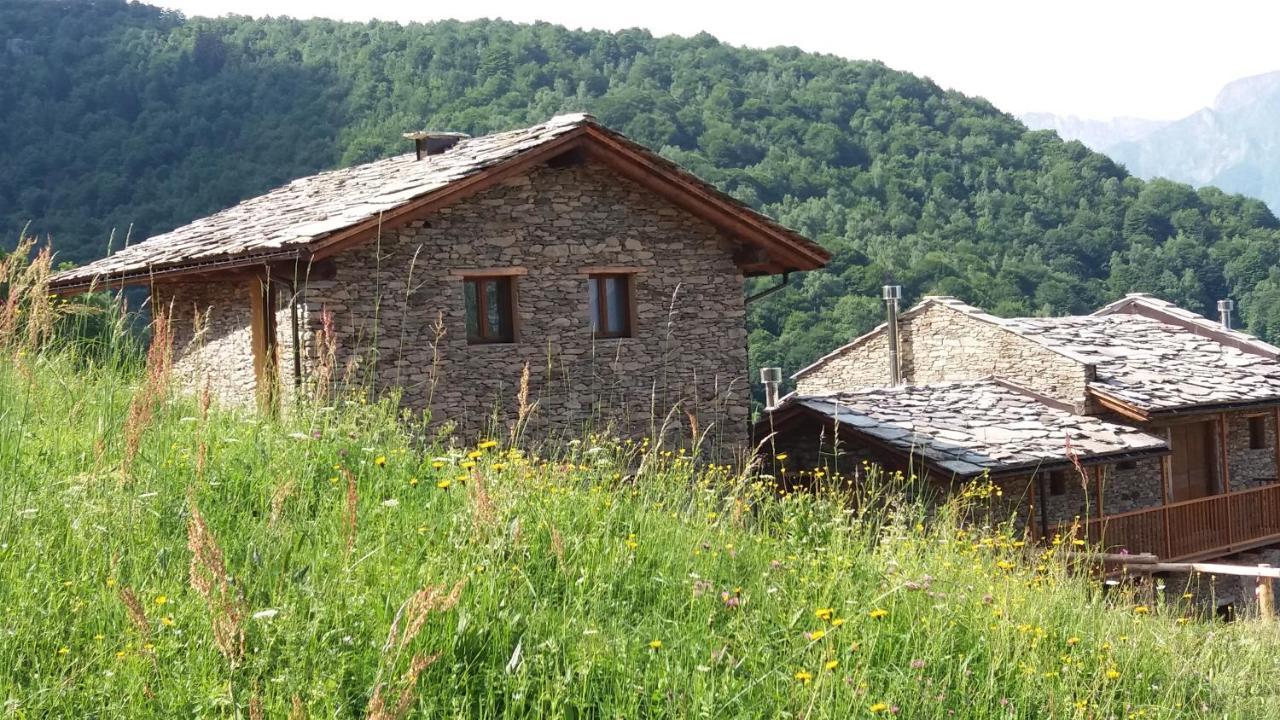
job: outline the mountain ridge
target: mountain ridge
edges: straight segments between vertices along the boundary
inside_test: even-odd
[[[1258,200],[1168,182],[1139,180],[1103,154],[1026,127],[991,104],[882,65],[783,48],[753,50],[725,45],[709,35],[655,37],[645,31],[571,31],[554,25],[482,21],[410,25],[273,18],[195,18],[119,0],[11,0],[0,8],[0,165],[0,223],[51,237],[62,259],[82,262],[102,254],[112,228],[140,239],[201,217],[301,175],[404,151],[402,132],[426,126],[480,134],[539,122],[560,112],[584,111],[827,247],[835,255],[829,269],[793,279],[790,288],[750,307],[751,362],[795,370],[879,321],[879,285],[901,283],[907,303],[926,293],[956,295],[999,314],[1079,313],[1129,291],[1145,291],[1206,313],[1221,296],[1235,297],[1244,326],[1272,340],[1280,333],[1280,256],[1280,222]]]

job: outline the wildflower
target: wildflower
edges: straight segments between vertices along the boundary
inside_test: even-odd
[[[1105,673],[1107,678],[1113,680],[1119,678],[1121,674],[1117,669],[1113,668],[1109,668]]]
[[[469,460],[462,463],[458,466],[465,469],[471,469],[476,467],[476,462]]]
[[[651,650],[656,651],[660,649],[663,645],[662,641],[658,639],[654,639],[649,642],[648,646]]]
[[[167,596],[162,594],[155,596],[154,603],[159,606],[165,605],[168,601]]]
[[[379,456],[374,459],[374,464],[379,467],[385,467],[387,460],[385,456]]]
[[[825,621],[830,621],[834,613],[833,608],[820,608],[815,611],[815,616],[819,619]]]
[[[1066,642],[1067,646],[1074,646],[1080,642],[1080,638],[1075,636],[1071,636],[1073,637],[1068,638]]]
[[[868,708],[871,713],[876,714],[886,712],[889,708],[888,704],[881,702],[872,705]]]
[[[812,641],[817,641],[822,639],[826,634],[825,630],[819,629],[805,634],[807,638]]]
[[[417,486],[419,481],[416,477],[411,477],[408,482],[408,483],[411,487],[415,487]]]
[[[479,443],[476,447],[482,450],[489,449],[497,446],[498,442],[496,440],[488,439]]]
[[[831,627],[840,627],[847,621],[843,618],[834,618],[830,621]]]
[[[732,594],[728,591],[722,591],[721,596],[722,602],[727,609],[732,610],[737,609],[741,604],[741,599],[739,595],[739,589],[736,589]]]
[[[839,661],[835,659],[830,659],[824,663],[824,668],[827,670],[833,670],[838,667]]]
[[[869,612],[869,616],[873,619],[881,619],[885,617],[889,614],[887,610],[879,608],[875,608]]]
[[[780,453],[775,456],[775,460],[781,461],[785,461],[788,457],[787,453]]]
[[[447,489],[451,486],[452,482],[451,480],[446,478],[438,481],[437,480],[436,487],[440,489]]]
[[[1133,612],[1138,615],[1144,615],[1149,614],[1150,611],[1148,607],[1144,605],[1139,605],[1134,608]]]
[[[812,674],[804,670],[799,670],[794,675],[795,679],[803,684],[809,684],[813,678]]]
[[[174,621],[172,616],[165,616],[161,618],[161,623],[166,626],[174,626]]]
[[[437,470],[443,468],[445,462],[436,460],[432,464],[432,468]]]
[[[60,655],[66,655],[70,652],[68,647],[64,646],[58,649],[57,654]]]
[[[910,668],[918,670],[924,668],[926,664],[924,660],[920,659],[913,659],[910,664]]]

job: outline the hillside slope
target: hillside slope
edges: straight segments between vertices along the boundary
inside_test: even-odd
[[[1047,132],[1033,132],[990,105],[883,66],[781,48],[761,51],[729,47],[708,36],[655,38],[643,31],[585,32],[491,21],[410,25],[279,19],[193,19],[118,0],[9,0],[0,11],[0,225],[50,234],[62,259],[82,262],[105,252],[110,232],[152,235],[304,173],[403,150],[400,132],[424,126],[481,133],[544,119],[559,111],[586,110],[823,243],[837,254],[831,267],[752,307],[752,361],[796,369],[873,323],[879,315],[877,286],[890,279],[905,285],[908,301],[925,292],[950,293],[1003,314],[1083,311],[1126,291],[1152,291],[1201,311],[1226,294],[1236,298],[1248,327],[1272,339],[1280,338],[1280,274],[1268,274],[1280,261],[1278,222],[1262,203],[1212,190],[1134,179],[1107,158]]]

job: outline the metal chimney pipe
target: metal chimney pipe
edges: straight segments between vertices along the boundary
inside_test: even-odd
[[[901,384],[900,351],[899,347],[898,324],[899,302],[901,298],[901,286],[893,285],[885,285],[882,290],[882,297],[885,303],[887,316],[886,323],[889,366],[889,385],[894,386]]]
[[[1217,308],[1219,312],[1220,322],[1224,329],[1231,329],[1231,316],[1234,309],[1234,301],[1230,299],[1217,300]]]
[[[775,367],[765,367],[760,369],[760,376],[765,392],[765,405],[770,408],[777,405],[779,397],[779,388],[782,377],[781,368]]]

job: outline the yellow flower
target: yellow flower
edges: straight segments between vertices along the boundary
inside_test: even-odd
[[[834,627],[838,627],[843,625],[847,621],[843,618],[834,618],[830,621],[833,628]]]
[[[828,670],[834,670],[839,665],[839,661],[835,659],[831,659],[824,663],[824,668]]]
[[[489,439],[481,442],[476,446],[480,449],[487,449],[495,447],[499,444],[496,440]]]
[[[1150,611],[1148,607],[1144,605],[1139,605],[1134,608],[1134,613],[1138,615],[1144,615],[1149,613]]]
[[[419,481],[416,477],[411,477],[408,482],[408,484],[412,487],[416,487]]]
[[[374,459],[374,464],[380,467],[385,467],[387,460],[385,456],[379,456]]]
[[[775,456],[775,460],[781,461],[785,461],[788,457],[787,453],[780,453]]]
[[[451,486],[452,482],[450,479],[443,479],[436,482],[436,487],[440,489],[447,489]]]
[[[157,595],[153,602],[157,605],[165,605],[168,600],[166,596],[162,594],[162,595]]]
[[[828,621],[832,618],[834,611],[832,608],[820,608],[815,611],[815,616],[821,620]]]
[[[803,684],[809,684],[812,680],[812,674],[801,669],[794,674],[795,679]]]
[[[885,617],[889,614],[888,611],[880,608],[876,608],[869,612],[869,616],[873,619],[880,619]]]
[[[161,619],[162,624],[166,626],[174,626],[174,621],[171,616],[166,616]]]
[[[476,467],[476,462],[468,460],[460,464],[460,467],[464,469],[470,469]]]
[[[881,702],[872,705],[868,708],[871,713],[876,714],[882,713],[888,710],[889,706],[885,703]]]
[[[809,633],[809,638],[814,641],[821,640],[826,634],[825,630],[819,629]]]
[[[58,648],[57,655],[67,655],[69,652],[69,648],[65,646]]]
[[[1074,646],[1080,642],[1080,638],[1073,636],[1068,638],[1066,642],[1067,646]]]
[[[662,641],[658,639],[654,639],[648,643],[648,647],[652,650],[656,650],[660,649],[663,645]]]
[[[1109,668],[1106,672],[1106,677],[1113,680],[1120,677],[1120,672],[1114,668]]]
[[[431,466],[435,469],[441,469],[444,465],[445,464],[441,461],[434,461]]]
[[[472,460],[477,459],[483,456],[483,452],[476,450],[478,451],[472,451],[467,454],[467,457]]]

